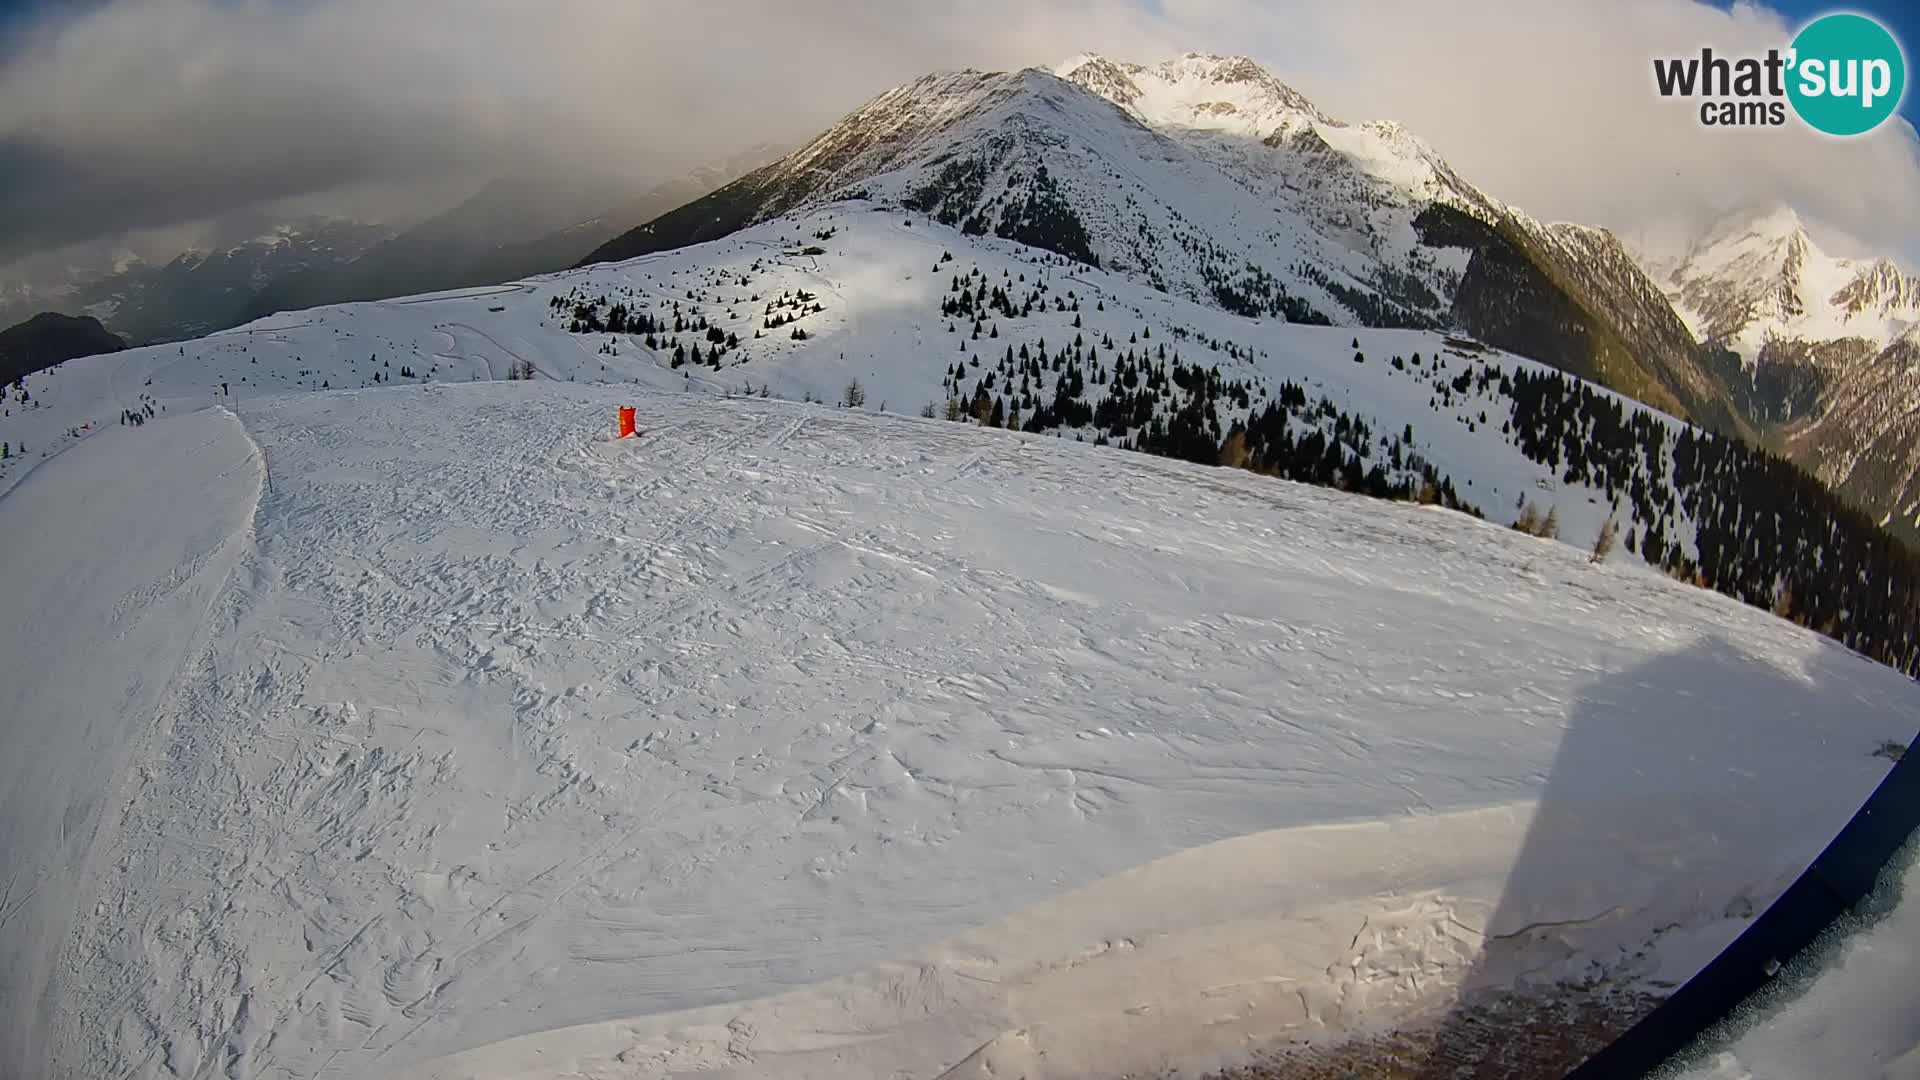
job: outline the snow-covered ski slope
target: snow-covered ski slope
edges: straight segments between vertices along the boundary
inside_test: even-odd
[[[241,398],[235,415],[175,399],[159,420],[82,439],[0,498],[6,727],[0,733],[1,1073],[52,1077],[735,1076],[1082,1075],[1232,1057],[1273,1038],[1333,1038],[1442,1011],[1457,987],[1598,977],[1655,988],[1684,978],[1806,864],[1885,773],[1876,746],[1909,733],[1915,685],[1808,632],[1713,594],[1468,517],[1045,437],[771,400],[718,400],[632,388],[494,381]],[[436,301],[416,306],[456,360],[534,346],[538,329],[476,331]],[[607,437],[615,405],[638,405],[642,439]],[[321,314],[295,347],[315,363],[331,335]],[[396,331],[366,326],[346,356]],[[400,327],[400,306],[358,309]]]
[[[287,313],[197,341],[78,360],[27,380],[34,408],[9,401],[0,438],[29,448],[26,458],[0,464],[0,491],[83,424],[116,426],[119,411],[151,398],[170,410],[309,389],[506,378],[517,365],[531,364],[538,379],[615,382],[655,389],[837,401],[852,378],[866,387],[865,410],[911,414],[971,394],[999,363],[1037,357],[1046,369],[1029,389],[1041,403],[1053,400],[1061,369],[1048,361],[1068,349],[1075,367],[1108,371],[1128,353],[1145,362],[1212,367],[1248,387],[1247,405],[1221,409],[1222,426],[1259,409],[1289,382],[1371,424],[1371,464],[1387,462],[1386,442],[1412,432],[1405,449],[1427,459],[1491,520],[1512,522],[1523,498],[1559,512],[1562,538],[1585,548],[1608,516],[1646,532],[1634,505],[1526,458],[1503,429],[1513,403],[1497,389],[1501,373],[1549,369],[1503,352],[1462,346],[1441,332],[1299,325],[1234,316],[1010,241],[963,234],[919,215],[879,211],[855,200],[765,224],[707,244],[488,289]],[[644,333],[570,333],[575,306],[583,300],[604,318],[617,303],[666,325],[649,349]],[[942,313],[957,289],[1006,293],[1015,315],[974,304],[978,318]],[[675,346],[708,355],[713,347],[696,319],[739,341],[723,348],[720,366],[671,366]],[[1692,545],[1692,524],[1678,506],[1663,527],[1678,544]],[[1023,385],[1018,375],[994,382],[993,392],[1016,401]],[[1092,427],[1054,429],[1057,436],[1094,441]],[[1087,400],[1112,392],[1088,378]],[[1169,416],[1178,397],[1163,400],[1156,415]]]

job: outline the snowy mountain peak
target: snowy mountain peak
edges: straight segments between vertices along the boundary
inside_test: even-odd
[[[1759,209],[1744,209],[1722,215],[1705,233],[1702,240],[1703,245],[1721,244],[1731,240],[1744,239],[1750,242],[1782,242],[1807,239],[1803,220],[1792,207],[1782,204],[1775,204]]]
[[[1155,74],[1170,81],[1211,83],[1217,85],[1252,85],[1268,91],[1278,90],[1290,94],[1294,93],[1263,67],[1246,56],[1227,56],[1190,52],[1154,65],[1152,69]]]
[[[1676,307],[1703,339],[1727,345],[1751,362],[1768,342],[1778,340],[1830,341],[1857,337],[1882,348],[1920,318],[1920,281],[1885,259],[1859,261],[1831,256],[1813,240],[1800,216],[1790,207],[1776,206],[1727,214],[1704,232],[1682,259],[1660,276]]]
[[[1685,262],[1693,275],[1731,271],[1749,279],[1765,277],[1794,279],[1815,247],[1796,211],[1787,206],[1776,206],[1757,211],[1742,211],[1724,215],[1702,233],[1690,249]]]
[[[1054,67],[1053,74],[1115,103],[1148,125],[1216,130],[1265,139],[1283,128],[1297,128],[1304,123],[1335,124],[1304,97],[1248,57],[1190,53],[1151,65],[1123,62],[1095,54],[1082,54]]]
[[[1083,54],[1054,67],[1053,74],[1115,104],[1142,125],[1185,139],[1215,164],[1264,194],[1287,202],[1295,192],[1320,190],[1320,202],[1370,203],[1379,198],[1444,202],[1487,218],[1505,210],[1459,176],[1431,146],[1394,121],[1378,121],[1351,125],[1328,115],[1249,57],[1189,53],[1150,65],[1119,61],[1095,54]],[[1277,154],[1263,155],[1242,144],[1255,141]]]
[[[1100,55],[1088,53],[1073,57],[1053,68],[1052,72],[1057,77],[1080,85],[1105,98],[1126,107],[1133,105],[1143,93],[1134,78],[1145,70],[1139,64],[1121,63]]]

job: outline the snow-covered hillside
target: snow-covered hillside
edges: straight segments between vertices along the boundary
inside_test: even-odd
[[[1055,436],[1137,442],[1204,397],[1214,446],[1229,428],[1297,389],[1288,426],[1304,443],[1315,430],[1362,473],[1378,468],[1395,485],[1417,481],[1424,461],[1468,504],[1501,523],[1515,520],[1523,501],[1557,513],[1563,539],[1587,546],[1610,514],[1638,538],[1620,556],[1651,554],[1639,541],[1656,532],[1691,553],[1692,524],[1684,506],[1636,506],[1623,479],[1569,478],[1560,451],[1529,456],[1516,445],[1511,377],[1549,369],[1439,332],[1306,326],[1238,317],[1039,250],[854,203],[768,223],[713,243],[496,288],[292,313],[192,342],[73,362],[27,380],[28,402],[8,401],[0,437],[26,456],[0,463],[0,491],[44,455],[117,421],[122,408],[171,411],[295,390],[507,378],[525,365],[542,379],[616,382],[656,389],[835,401],[858,379],[869,411],[945,413],[950,396],[970,407],[981,389],[1030,421],[1039,407],[1062,414]],[[1669,449],[1636,467],[1657,493],[1672,470]],[[1067,415],[1061,380],[1080,379],[1084,415]],[[1182,384],[1177,368],[1206,372],[1218,394]],[[1129,384],[1131,367],[1152,384],[1150,390]],[[1669,436],[1677,424],[1646,413]]]
[[[1571,235],[1497,202],[1456,174],[1433,148],[1394,123],[1347,124],[1330,117],[1247,58],[1188,54],[1150,67],[1087,54],[1050,70],[938,72],[879,94],[791,155],[607,243],[584,262],[614,262],[729,236],[742,228],[848,201],[927,214],[968,233],[1014,240],[1205,306],[1267,320],[1352,326],[1459,330],[1725,432],[1743,431],[1698,344],[1638,264],[1610,233],[1586,228]]]
[[[1195,57],[1154,69],[1153,95],[1097,77],[1101,72],[1146,77],[1150,70],[1090,57],[1055,74],[1042,71],[936,73],[881,94],[792,155],[743,180],[753,199],[725,230],[849,195],[919,210],[970,232],[1004,236],[1129,274],[1184,298],[1301,321],[1440,326],[1467,256],[1460,248],[1424,248],[1412,222],[1433,196],[1479,207],[1487,201],[1455,178],[1434,182],[1438,159],[1409,137],[1386,128],[1347,128],[1323,117],[1299,96],[1243,59]],[[738,198],[731,187],[687,208],[695,232],[673,242],[693,241],[714,225],[705,203],[724,209]],[[634,254],[616,241],[596,256],[604,260]],[[671,214],[639,232],[676,229]]]
[[[237,415],[186,394],[185,366],[149,349],[117,392],[175,386],[156,420],[82,439],[0,497],[5,729],[0,734],[1,1073],[26,1076],[662,1076],[700,1068],[734,1076],[1074,1074],[1240,1055],[1270,1039],[1327,1039],[1436,1016],[1459,985],[1534,986],[1594,977],[1656,991],[1684,977],[1807,863],[1885,773],[1875,747],[1905,735],[1920,694],[1911,682],[1804,630],[1721,597],[1465,516],[1050,438],[796,403],[542,382],[421,385],[238,396]],[[283,352],[332,380],[379,345],[464,374],[523,350],[538,366],[598,367],[593,337],[565,350],[534,321],[485,318],[544,310],[542,287],[488,296],[376,307],[213,339],[203,360],[279,387]],[[869,261],[819,271],[818,346],[837,354],[831,315],[858,302],[917,306],[912,289],[827,292]],[[822,382],[871,374],[877,395],[908,389],[904,374],[852,350]],[[615,405],[638,404],[641,439],[607,437]],[[686,378],[626,353],[609,361],[656,383]],[[702,290],[659,260],[624,272]]]

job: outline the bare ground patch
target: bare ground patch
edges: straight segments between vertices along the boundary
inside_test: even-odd
[[[1600,987],[1564,986],[1543,994],[1488,993],[1460,1006],[1434,1022],[1386,1034],[1357,1036],[1334,1042],[1303,1041],[1267,1048],[1253,1063],[1209,1074],[1204,1080],[1327,1080],[1362,1077],[1383,1080],[1542,1080],[1563,1076],[1655,1008],[1661,999],[1648,993]]]

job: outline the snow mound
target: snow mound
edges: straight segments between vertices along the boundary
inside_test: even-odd
[[[182,716],[171,686],[222,625],[220,605],[232,570],[244,551],[263,475],[260,454],[232,413],[207,409],[140,434],[120,429],[83,443],[0,499],[0,588],[8,616],[0,622],[0,715],[7,717],[0,781],[0,1034],[0,1076],[49,1076],[45,1058],[62,1044],[48,1028],[49,1012],[78,1004],[52,995],[51,981],[69,976],[80,929],[99,920],[129,868],[107,840],[143,774],[168,744],[168,717]],[[113,971],[92,969],[77,990],[86,999],[113,995],[125,985]],[[166,928],[131,926],[136,936]],[[183,922],[201,913],[182,909]]]
[[[662,1075],[699,1069],[730,1078],[827,1078],[847,1076],[1029,1077],[1153,1075],[1158,1069],[1231,1062],[1236,1053],[1287,1032],[1360,1032],[1404,1016],[1432,990],[1421,979],[1447,967],[1463,968],[1484,945],[1485,904],[1453,899],[1462,892],[1494,892],[1528,823],[1526,808],[1503,807],[1387,821],[1273,831],[1219,842],[1172,855],[1049,900],[911,958],[767,999],[554,1031],[488,1046],[421,1066],[409,1080]],[[1373,897],[1380,865],[1397,866],[1400,892]],[[1463,852],[1457,841],[1469,834],[1478,842]]]

